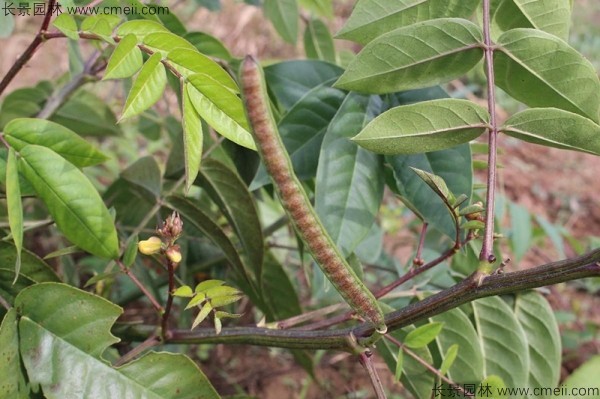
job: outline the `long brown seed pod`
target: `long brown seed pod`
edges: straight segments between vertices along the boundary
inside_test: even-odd
[[[355,312],[374,324],[379,332],[384,334],[387,329],[384,320],[384,316],[375,297],[355,274],[323,226],[293,170],[290,158],[281,139],[269,105],[267,91],[262,68],[253,57],[247,56],[242,63],[241,72],[242,94],[245,102],[248,119],[253,131],[253,136],[260,155],[272,180],[284,207],[297,231],[309,249],[313,257],[324,273],[338,291]]]

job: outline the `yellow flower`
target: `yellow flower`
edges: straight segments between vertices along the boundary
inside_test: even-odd
[[[161,250],[162,242],[160,238],[152,235],[149,239],[138,242],[138,250],[143,254],[147,255],[151,255],[157,253]]]

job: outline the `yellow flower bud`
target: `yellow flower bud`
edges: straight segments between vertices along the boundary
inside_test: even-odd
[[[143,254],[147,255],[151,255],[157,253],[161,250],[162,242],[160,238],[152,235],[149,239],[140,241],[138,244],[138,250]]]
[[[182,261],[182,257],[179,246],[176,245],[167,249],[166,254],[169,260],[174,263],[177,264]]]

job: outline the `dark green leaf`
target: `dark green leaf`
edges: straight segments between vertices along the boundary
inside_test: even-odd
[[[322,141],[329,124],[344,100],[346,94],[340,90],[324,86],[319,86],[306,94],[285,116],[277,125],[284,144],[290,156],[294,170],[300,180],[312,178],[316,175],[318,159]],[[270,182],[263,165],[261,165],[251,185],[251,190],[255,190]]]
[[[13,282],[17,280],[20,272],[21,264],[21,254],[23,242],[23,210],[21,200],[19,177],[17,160],[14,149],[9,149],[6,171],[6,195],[7,207],[10,230],[16,250],[16,259],[14,268],[15,274]]]
[[[345,256],[350,255],[369,232],[375,220],[383,195],[383,178],[381,158],[359,147],[348,139],[359,131],[374,115],[373,105],[382,105],[369,97],[351,93],[346,98],[330,123],[321,147],[316,177],[315,209],[327,231]]]
[[[394,108],[377,117],[356,136],[353,141],[365,148],[375,152],[389,155],[422,153],[440,150],[453,147],[457,145],[471,141],[486,131],[489,114],[485,109],[467,100],[449,99],[439,99]]]
[[[45,260],[63,256],[83,252],[79,247],[72,245],[74,246],[70,246],[53,251],[45,255],[43,259]]]
[[[311,90],[321,85],[329,83],[329,85],[342,74],[343,70],[339,67],[322,61],[310,60],[294,60],[277,63],[264,68],[265,77],[269,90],[274,93],[275,97],[284,108],[289,109],[307,94]]]
[[[94,147],[74,132],[56,123],[41,119],[25,118],[21,118],[13,120],[7,124],[4,130],[6,140],[12,147],[19,151],[28,145],[32,144],[46,147],[52,150],[67,160],[74,165],[80,167],[92,166],[106,161],[108,157]]]
[[[351,40],[364,44],[383,34],[404,26],[423,21],[445,17],[469,18],[479,4],[479,0],[396,0],[392,1],[382,0],[358,0],[350,17],[336,37]]]
[[[203,147],[203,128],[201,120],[192,103],[187,90],[183,85],[182,92],[182,117],[183,139],[183,146],[185,162],[185,174],[186,190],[189,190],[198,174],[202,157]]]
[[[217,204],[237,233],[255,277],[256,281],[260,284],[262,273],[264,242],[258,211],[254,200],[247,187],[237,174],[224,165],[208,158],[200,172],[200,184]]]
[[[523,329],[528,343],[530,361],[528,386],[535,388],[558,386],[561,368],[561,339],[557,322],[552,309],[544,297],[536,292],[530,291],[516,296],[515,303],[515,313],[519,322]]]
[[[12,308],[7,312],[2,321],[0,327],[0,359],[3,359],[0,363],[0,374],[2,378],[0,385],[0,397],[8,399],[11,398],[29,398],[29,390],[26,385],[20,362],[19,345],[18,331],[17,328],[18,323],[16,311]]]
[[[162,181],[160,168],[153,156],[145,156],[147,157],[140,158],[121,173],[121,177],[131,183],[145,190],[143,194],[148,193],[152,195],[156,198],[160,196],[162,188]]]
[[[482,33],[478,26],[466,20],[449,18],[426,21],[395,30],[378,38],[366,45],[351,63],[334,86],[339,88],[377,94],[427,87],[452,80],[461,76],[477,65],[484,55],[481,47]]]
[[[508,31],[498,38],[498,48],[494,53],[494,61],[496,84],[516,99],[532,107],[554,107],[579,114],[587,117],[598,123],[600,104],[600,81],[592,64],[574,49],[557,37],[539,30],[522,28]]]
[[[304,36],[304,47],[307,58],[318,59],[334,63],[336,62],[336,54],[333,39],[327,26],[320,19],[311,19],[308,23],[305,29]]]
[[[167,82],[165,68],[161,61],[161,53],[154,53],[145,63],[136,78],[126,101],[120,120],[123,120],[141,113],[150,107],[161,98]]]
[[[518,113],[509,118],[500,130],[506,134],[528,142],[553,147],[590,153],[596,155],[600,155],[600,126],[587,118],[570,112],[554,108],[543,108],[541,109],[529,109]]]
[[[298,29],[299,11],[297,3],[297,0],[264,0],[263,6],[266,17],[270,20],[277,31],[286,42],[291,43],[295,43],[297,39]]]
[[[0,128],[3,128],[12,119],[23,117],[30,117],[34,116],[41,111],[42,106],[45,102],[50,94],[39,88],[32,87],[15,90],[8,94],[2,103],[0,110]]]
[[[116,258],[119,253],[118,239],[112,218],[94,186],[80,170],[51,150],[37,145],[28,145],[21,150],[20,166],[24,175],[47,206],[49,211],[59,228],[71,242],[83,249],[97,256],[108,258]]]
[[[134,34],[130,34],[121,39],[121,40],[113,52],[107,66],[103,79],[119,79],[133,76],[142,66],[143,62],[141,50],[137,47],[137,39]]]
[[[268,309],[264,310],[267,315],[267,321],[282,320],[300,314],[302,310],[296,290],[284,268],[270,252],[266,252],[264,264],[262,271],[262,292],[265,302]]]

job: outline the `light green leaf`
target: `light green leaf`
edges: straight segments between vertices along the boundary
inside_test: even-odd
[[[503,133],[521,140],[551,147],[590,153],[596,155],[600,155],[600,126],[587,118],[574,113],[554,108],[538,108],[536,109],[529,109],[518,113],[509,118],[500,129]]]
[[[112,32],[114,27],[120,20],[119,16],[113,15],[103,14],[105,15],[92,15],[85,17],[81,24],[80,29],[83,32],[96,34],[109,43],[114,43],[114,39],[112,37]]]
[[[26,385],[20,362],[17,313],[14,308],[10,308],[4,317],[0,325],[0,359],[3,359],[0,363],[0,374],[2,378],[0,385],[0,398],[13,398],[18,399],[25,398],[29,398],[29,390]]]
[[[73,16],[66,13],[62,13],[55,18],[52,23],[58,30],[66,35],[70,39],[75,40],[79,40],[78,30],[76,22]]]
[[[484,361],[479,338],[475,329],[468,316],[460,309],[456,308],[447,312],[437,315],[431,318],[432,321],[444,323],[444,327],[439,335],[437,336],[436,341],[440,354],[446,353],[440,371],[445,367],[449,377],[455,382],[460,383],[477,383],[484,378]],[[457,351],[455,360],[451,360],[452,351]]]
[[[489,114],[484,108],[466,100],[452,99],[439,99],[394,108],[380,115],[365,127],[352,141],[367,149],[375,152],[389,155],[402,154],[414,154],[435,151],[453,147],[457,145],[471,141],[485,132],[488,126]]]
[[[389,93],[432,86],[460,77],[477,65],[484,55],[481,45],[483,40],[480,28],[470,21],[452,18],[446,18],[422,22],[392,31],[374,40],[364,47],[352,62],[334,86],[339,88],[377,94]]]
[[[15,150],[11,147],[9,150],[6,171],[6,196],[9,224],[12,237],[17,253],[15,265],[15,274],[13,284],[18,279],[21,266],[21,255],[23,240],[23,210],[21,200],[21,196],[19,178],[17,159],[15,154]]]
[[[505,381],[507,386],[512,388],[527,387],[530,363],[526,335],[515,314],[505,302],[498,297],[489,297],[472,302],[476,327],[480,338],[479,342],[485,359],[484,372],[485,376],[497,375]]]
[[[196,398],[219,399],[218,395],[206,378],[190,359],[180,354],[160,353],[150,353],[119,368],[112,367],[100,357],[107,347],[118,341],[109,331],[122,309],[102,298],[63,284],[45,283],[28,288],[17,297],[16,302],[21,314],[19,325],[22,356],[30,381],[41,386],[44,396],[50,399],[79,398],[85,391],[85,397],[105,398],[134,396],[152,399],[189,399]]]
[[[444,355],[442,363],[439,370],[440,374],[446,375],[454,363],[458,355],[459,345],[453,343],[448,349]]]
[[[112,79],[119,79],[133,76],[142,66],[143,64],[142,52],[137,45],[137,39],[134,34],[130,34],[121,39],[121,40],[113,52],[106,68],[103,80]]]
[[[82,253],[83,251],[78,247],[74,245],[72,246],[64,247],[46,254],[43,259],[45,260],[63,256],[78,253]]]
[[[404,363],[404,353],[401,347],[398,351],[396,362],[396,366],[394,376],[394,380],[397,382],[401,381],[400,380],[402,375],[402,371]]]
[[[492,32],[499,35],[502,31],[506,31],[517,28],[533,28],[553,34],[564,40],[568,39],[571,15],[571,11],[570,0],[493,0],[491,3],[492,27]]]
[[[528,386],[533,388],[556,387],[559,382],[561,367],[561,339],[557,322],[552,309],[545,298],[537,292],[529,291],[516,296],[514,309],[517,318],[525,333],[529,349],[529,356],[530,360]]]
[[[186,40],[181,37],[170,32],[156,32],[145,35],[142,41],[144,45],[153,51],[161,53],[163,58],[166,58],[168,53],[179,48],[197,52],[196,48]]]
[[[173,296],[182,297],[190,297],[194,296],[194,294],[190,286],[185,285],[178,288],[172,293]]]
[[[28,145],[21,150],[20,168],[22,172],[44,202],[58,227],[70,241],[84,250],[100,257],[109,258],[116,258],[119,254],[119,246],[115,227],[112,218],[94,186],[80,170],[50,149],[35,145]]]
[[[180,73],[185,77],[200,73],[208,75],[215,80],[234,93],[239,94],[239,88],[233,79],[221,66],[211,59],[195,50],[191,50],[184,48],[178,48],[169,52],[167,58]]]
[[[597,376],[600,375],[600,354],[592,357],[586,362],[580,366],[560,385],[566,387],[567,392],[571,392],[571,389],[583,388],[584,387],[589,389],[589,393],[586,397],[582,395],[577,397],[588,399],[599,399],[600,385],[600,381]],[[558,397],[561,399],[573,398],[573,395],[565,395]]]
[[[307,58],[318,59],[334,63],[336,62],[335,46],[330,32],[327,26],[320,19],[311,19],[306,26],[304,34],[304,47]]]
[[[255,276],[255,280],[260,284],[264,252],[264,240],[257,207],[254,199],[248,190],[246,185],[238,175],[220,162],[208,158],[204,163],[200,172],[199,183],[218,206],[233,227],[241,243],[250,266]]]
[[[381,102],[367,96],[351,93],[346,98],[330,123],[322,143],[316,176],[315,209],[323,224],[335,243],[341,249],[344,256],[350,255],[368,234],[375,220],[383,195],[384,184],[381,158],[359,147],[348,139],[358,132],[373,116],[381,105]]]
[[[139,240],[137,234],[134,236],[129,238],[129,243],[128,243],[123,255],[123,264],[127,267],[131,267],[134,263],[136,259],[138,251],[138,244]]]
[[[126,101],[120,121],[139,114],[150,107],[159,100],[163,93],[167,80],[165,68],[161,61],[161,53],[155,53],[148,59],[142,68],[133,84]]]
[[[496,84],[513,97],[531,107],[555,107],[585,116],[598,123],[600,106],[600,81],[592,64],[564,41],[548,33],[533,29],[513,29],[503,34],[498,40],[498,47],[494,54],[494,61]]]
[[[189,77],[189,82],[186,86],[191,101],[199,115],[211,126],[219,133],[228,139],[240,145],[253,150],[256,148],[254,141],[251,135],[241,99],[221,84],[207,75],[201,74],[196,74]]]
[[[109,158],[90,144],[73,131],[57,123],[41,119],[27,118],[14,119],[7,124],[4,130],[6,140],[15,150],[20,151],[26,146],[31,144],[46,147],[52,150],[74,165],[80,167],[92,166],[106,161]]]
[[[404,345],[410,348],[415,349],[422,348],[426,346],[435,339],[441,332],[443,327],[443,323],[437,322],[432,322],[419,327],[412,331],[408,333],[404,340]]]
[[[192,330],[196,327],[203,321],[204,321],[213,309],[209,301],[208,303],[205,303],[196,317],[191,327]]]
[[[322,17],[329,18],[333,18],[333,0],[299,0],[299,5],[304,9],[306,9]]]
[[[218,296],[211,298],[210,302],[211,304],[214,308],[219,307],[225,306],[231,304],[240,300],[243,296],[244,295],[224,295]]]
[[[358,0],[350,17],[336,38],[352,40],[364,44],[387,32],[422,21],[446,17],[469,18],[479,4],[479,0],[396,0],[392,1],[384,0]]]
[[[231,61],[232,56],[227,48],[220,40],[213,36],[203,32],[189,32],[183,36],[183,37],[191,43],[203,54],[213,57],[219,58],[226,61]]]
[[[163,25],[158,22],[138,19],[139,20],[134,20],[128,21],[119,26],[117,33],[118,36],[124,37],[130,34],[136,35],[138,42],[141,42],[146,35],[157,32],[169,32],[169,30]]]
[[[194,291],[197,293],[203,292],[213,287],[220,286],[225,284],[225,281],[213,279],[209,280],[206,280],[201,282],[196,286]]]
[[[297,0],[265,0],[263,6],[264,12],[266,16],[272,23],[276,30],[287,43],[295,43],[297,39],[298,29],[299,12]]]
[[[510,238],[511,245],[515,258],[516,263],[520,261],[531,246],[533,237],[533,229],[531,215],[525,207],[512,202],[509,205],[509,211],[511,223]]]
[[[199,172],[202,157],[203,147],[203,129],[201,120],[190,99],[189,94],[184,85],[182,85],[182,115],[183,143],[185,171],[185,178],[186,192],[192,186]]]
[[[481,382],[480,386],[484,387],[482,393],[486,398],[495,399],[505,399],[509,398],[507,393],[501,394],[501,392],[506,392],[507,386],[502,378],[496,375],[489,375]]]

